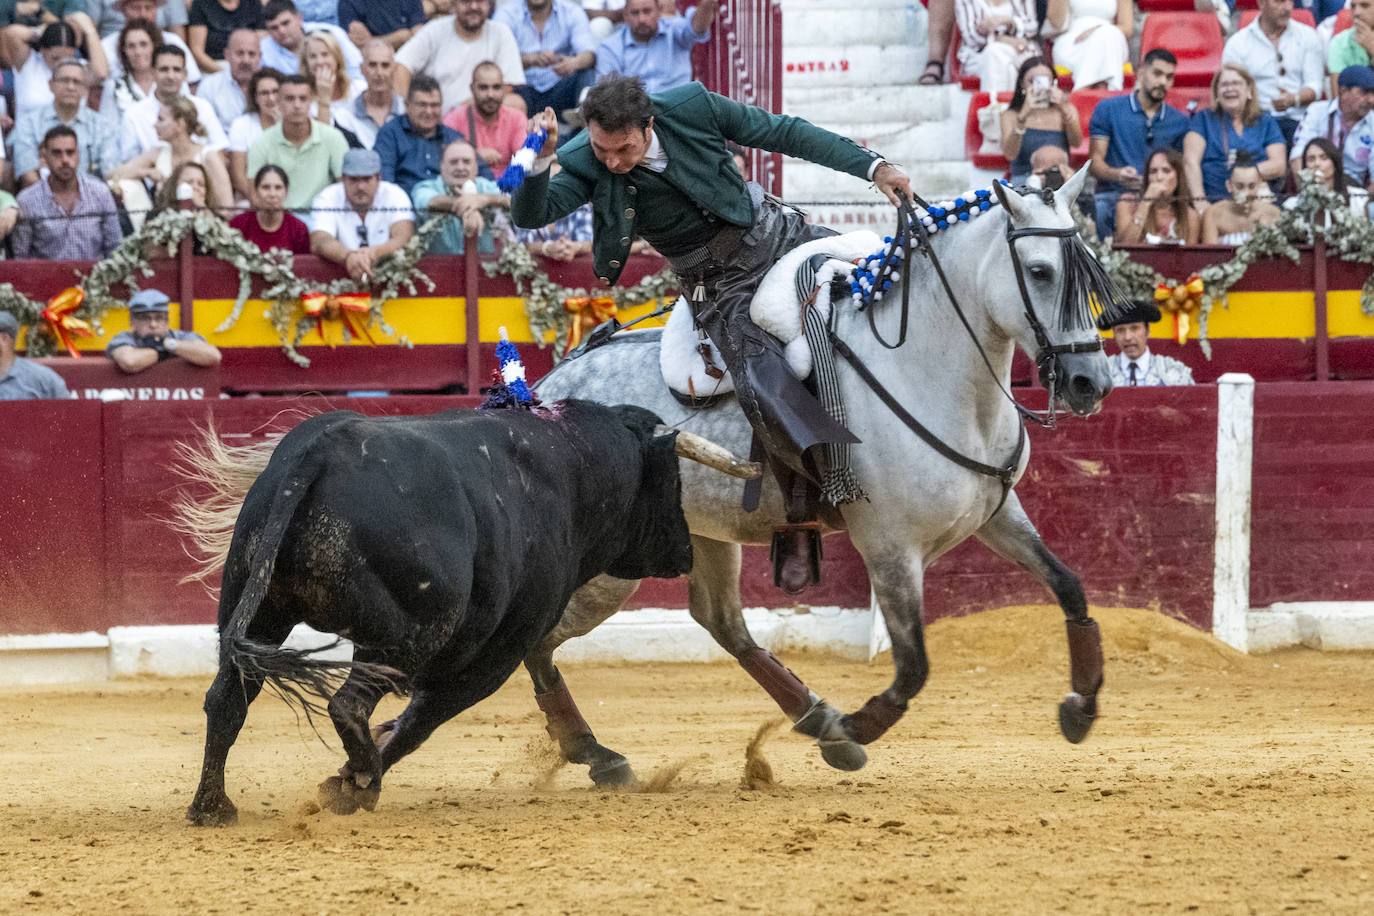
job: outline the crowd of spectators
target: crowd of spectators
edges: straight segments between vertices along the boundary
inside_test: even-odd
[[[212,212],[257,244],[333,259],[358,278],[369,273],[374,262],[401,247],[431,214],[452,214],[430,250],[461,253],[465,235],[478,235],[480,250],[491,251],[498,236],[514,237],[495,180],[525,140],[528,113],[551,105],[567,123],[564,139],[578,130],[576,108],[584,91],[606,75],[638,75],[656,92],[691,80],[691,48],[709,38],[720,0],[699,0],[681,12],[659,0],[182,0],[71,0],[0,15],[0,68],[7,68],[0,120],[5,162],[0,168],[0,247],[11,258],[99,260],[161,208],[192,206]],[[538,254],[561,259],[590,236],[575,218],[534,238]]]

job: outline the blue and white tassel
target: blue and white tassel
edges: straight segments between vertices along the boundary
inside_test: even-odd
[[[499,340],[496,350],[502,380],[520,404],[528,406],[531,402],[531,394],[526,382],[525,369],[515,345],[510,340],[506,329],[503,325],[499,330]]]
[[[523,184],[526,174],[532,166],[547,138],[547,131],[541,127],[529,133],[523,144],[512,156],[510,163],[497,181],[500,191],[511,193]]]

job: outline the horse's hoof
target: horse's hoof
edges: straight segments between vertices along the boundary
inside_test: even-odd
[[[630,765],[626,759],[619,755],[615,755],[616,759],[592,765],[589,769],[589,775],[598,789],[622,789],[631,788],[637,784],[637,780]]]
[[[194,803],[187,809],[186,818],[192,825],[200,827],[222,827],[235,825],[238,819],[236,807],[225,797],[216,804],[208,806],[201,806]]]
[[[867,761],[867,755],[865,749],[857,743],[849,740],[837,741],[823,741],[818,742],[824,761],[833,768],[848,772],[856,771],[864,767]]]
[[[1059,705],[1059,722],[1062,734],[1071,743],[1076,744],[1084,741],[1095,721],[1095,715],[1089,712],[1087,708],[1089,701],[1076,693],[1070,693]]]
[[[333,776],[326,779],[319,785],[318,796],[321,807],[337,815],[345,816],[355,813],[360,807],[369,811],[374,810],[379,798],[380,787],[375,781],[368,787],[359,787],[352,777]]]

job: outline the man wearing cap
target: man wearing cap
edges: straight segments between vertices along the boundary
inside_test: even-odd
[[[410,200],[405,191],[396,185],[381,179],[381,157],[373,150],[352,149],[344,156],[341,182],[326,187],[314,200],[311,239],[312,253],[343,265],[351,277],[358,280],[372,273],[374,263],[402,248],[414,236],[415,226]]]
[[[1161,312],[1153,302],[1142,300],[1136,302],[1133,308],[1123,314],[1120,321],[1112,327],[1113,338],[1120,352],[1108,358],[1114,387],[1177,386],[1194,384],[1190,367],[1175,359],[1150,353],[1148,345],[1151,324],[1161,319]]]
[[[184,360],[193,365],[206,367],[220,364],[221,352],[197,333],[169,328],[169,298],[159,291],[148,289],[137,292],[129,302],[130,330],[121,332],[114,337],[107,346],[106,353],[122,371],[132,374],[143,371],[158,362],[174,358]]]
[[[0,311],[0,400],[49,399],[69,397],[69,392],[62,378],[50,368],[16,355],[15,349],[19,326],[15,316],[11,312]]]
[[[1342,167],[1347,180],[1362,187],[1370,184],[1370,158],[1374,143],[1374,71],[1368,66],[1354,65],[1342,70],[1338,77],[1338,98],[1318,101],[1310,105],[1295,134],[1290,159],[1290,170],[1295,176],[1301,167],[1302,154],[1311,140],[1321,137],[1328,139],[1343,155]]]

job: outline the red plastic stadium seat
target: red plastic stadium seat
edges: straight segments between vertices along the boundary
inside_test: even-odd
[[[1192,12],[1195,8],[1193,0],[1137,0],[1136,7],[1144,13],[1163,12]]]
[[[1300,22],[1311,27],[1315,27],[1315,21],[1312,12],[1306,9],[1294,9],[1292,12],[1292,18],[1296,21]],[[1241,15],[1237,29],[1246,27],[1258,16],[1258,9],[1247,9]]]
[[[1351,12],[1349,8],[1344,8],[1337,13],[1335,22],[1333,35],[1353,27],[1353,22]]]
[[[1098,103],[1104,99],[1126,94],[1126,90],[1117,91],[1105,90],[1077,90],[1070,95],[1070,99],[1077,110],[1084,139],[1082,143],[1070,150],[1070,162],[1076,169],[1089,160],[1089,125],[1093,111]]]
[[[1007,159],[999,154],[982,154],[978,152],[984,140],[978,121],[977,112],[990,103],[990,95],[985,92],[976,92],[971,100],[966,117],[965,140],[966,159],[979,169],[1005,170],[1009,164]],[[1009,101],[1012,93],[998,93],[998,101]]]
[[[1161,16],[1151,16],[1146,19],[1141,36],[1141,48],[1167,48],[1175,54],[1179,61],[1175,82],[1178,86],[1209,86],[1213,75],[1220,67],[1224,40],[1219,22],[1213,13],[1182,12]]]
[[[1166,97],[1166,103],[1189,115],[1188,106],[1190,102],[1197,102],[1195,110],[1205,109],[1210,106],[1211,102],[1210,86],[1175,86]]]

